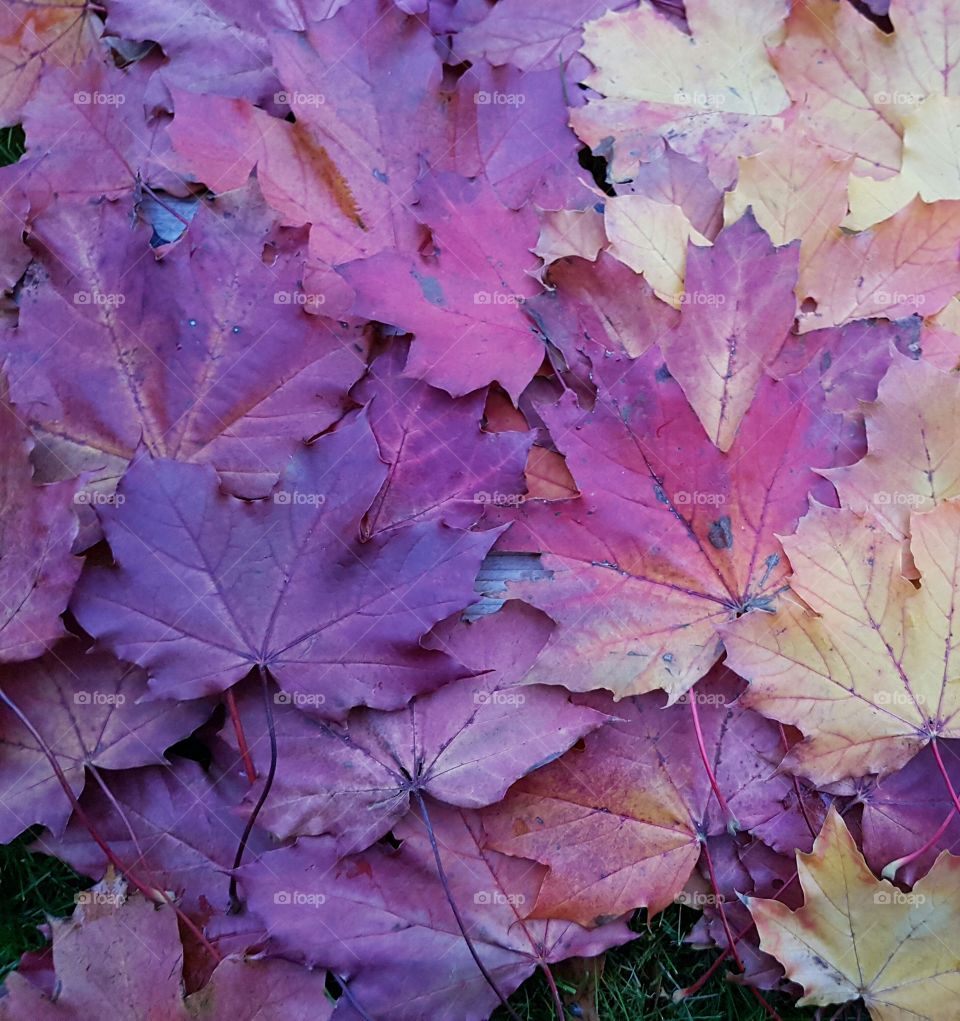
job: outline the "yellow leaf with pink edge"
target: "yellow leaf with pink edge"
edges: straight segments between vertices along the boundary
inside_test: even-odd
[[[782,245],[800,239],[800,271],[814,259],[823,243],[832,235],[847,213],[847,184],[853,157],[838,158],[830,151],[811,140],[800,122],[795,119],[774,145],[755,155],[740,158],[737,187],[725,194],[724,217],[727,225],[739,220],[749,206],[757,220],[775,245]]]
[[[772,60],[792,100],[803,107],[802,116],[813,138],[842,156],[856,156],[855,173],[881,179],[900,172],[905,120],[926,97],[960,95],[960,7],[940,0],[892,0],[889,13],[896,31],[887,34],[848,4],[827,0],[804,0],[793,5],[783,44],[772,52]]]
[[[749,614],[721,629],[730,667],[750,682],[743,702],[766,716],[795,726],[806,736],[785,758],[783,765],[819,785],[871,773],[889,774],[907,763],[931,738],[960,738],[960,652],[952,623],[960,608],[960,503],[948,500],[929,512],[911,515],[911,549],[920,577],[919,589],[901,573],[901,544],[875,517],[815,504],[792,536],[781,539],[794,571],[789,584],[795,599],[782,599],[775,614]]]
[[[624,195],[608,199],[605,206],[605,225],[611,254],[635,271],[642,274],[660,298],[678,308],[683,290],[688,240],[699,246],[709,246],[710,242],[694,228],[681,208],[676,205],[661,203],[642,195]]]
[[[960,199],[960,97],[930,96],[907,111],[901,118],[904,128],[903,161],[900,173],[883,181],[868,177],[856,177],[850,181],[850,212],[843,224],[849,229],[862,230],[896,213],[918,194],[926,203],[947,199]]]
[[[874,1021],[905,1021],[911,1019],[946,1021],[957,1016],[957,998],[960,994],[960,957],[956,949],[960,928],[960,858],[943,852],[929,871],[908,893],[873,875],[835,806],[829,813],[811,853],[797,853],[797,867],[805,904],[795,912],[779,901],[751,897],[745,900],[759,932],[762,948],[783,964],[788,979],[804,987],[799,1006],[839,1004],[862,998]]]
[[[941,310],[960,288],[960,262],[956,259],[960,229],[960,201],[945,201],[928,204],[917,198],[898,213],[869,230],[852,236],[838,229],[823,244],[814,263],[808,266],[797,297],[806,300],[799,324],[801,332],[871,317],[897,319],[918,313],[928,317]]]
[[[926,359],[915,361],[897,354],[879,387],[877,401],[864,406],[868,451],[864,457],[853,465],[822,471],[838,489],[842,505],[862,514],[871,509],[895,537],[908,537],[911,512],[929,510],[940,502],[960,496],[960,446],[957,442],[956,414],[960,401],[960,377],[942,371]]]

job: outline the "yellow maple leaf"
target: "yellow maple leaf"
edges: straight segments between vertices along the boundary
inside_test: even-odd
[[[797,866],[805,904],[795,912],[779,901],[747,897],[746,902],[759,931],[762,949],[782,962],[788,978],[802,986],[805,994],[798,1005],[829,1005],[862,998],[875,1021],[946,1021],[958,1017],[957,998],[960,994],[960,953],[957,949],[960,888],[960,858],[944,852],[909,894],[872,874],[839,813],[832,807],[811,853],[797,853]]]
[[[769,717],[797,726],[806,737],[786,758],[787,767],[821,784],[870,773],[887,774],[901,767],[933,738],[960,738],[960,649],[953,620],[960,609],[960,502],[947,500],[928,512],[911,517],[911,550],[922,581],[918,588],[901,574],[901,544],[874,516],[814,505],[793,536],[781,539],[794,571],[789,586],[797,599],[782,598],[775,614],[749,614],[722,628],[729,666],[751,683],[742,697],[746,705]]]
[[[898,539],[908,537],[911,512],[929,510],[942,501],[960,496],[960,447],[957,443],[956,409],[960,400],[960,378],[935,368],[926,359],[915,361],[897,354],[879,386],[877,401],[864,406],[868,453],[853,465],[822,471],[837,488],[843,505],[860,514],[872,510]]]
[[[956,239],[960,233],[960,201],[944,201],[928,204],[917,198],[897,213],[871,229],[851,236],[838,229],[820,247],[817,259],[807,266],[797,297],[815,302],[815,309],[799,318],[800,332],[872,317],[896,319],[919,313],[925,316],[936,314],[960,288],[960,270],[956,258]]]
[[[816,256],[823,243],[834,234],[847,212],[847,184],[853,157],[838,158],[830,151],[812,141],[799,121],[795,119],[774,144],[755,155],[740,158],[737,187],[725,194],[724,217],[726,226],[736,222],[751,206],[758,223],[767,233],[774,244],[779,246],[800,239],[800,273]]]
[[[608,199],[605,205],[605,226],[611,254],[636,272],[642,273],[657,295],[675,307],[679,307],[684,288],[684,275],[688,240],[699,246],[709,246],[710,242],[694,228],[680,206],[659,202],[642,195],[624,195]]]

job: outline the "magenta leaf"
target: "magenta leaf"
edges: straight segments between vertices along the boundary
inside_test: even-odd
[[[541,364],[545,351],[522,307],[525,300],[541,291],[533,276],[539,261],[532,253],[538,234],[536,216],[529,206],[518,212],[505,207],[485,180],[444,173],[424,176],[417,185],[416,217],[431,232],[432,242],[416,255],[389,252],[341,266],[338,271],[357,293],[353,312],[416,334],[405,372],[459,397],[497,380],[515,400]]]
[[[0,690],[30,720],[57,761],[75,795],[79,795],[87,782],[86,770],[124,770],[165,761],[164,750],[187,736],[208,717],[211,708],[207,702],[138,701],[147,691],[145,676],[141,669],[119,662],[105,652],[86,652],[79,641],[72,639],[62,642],[43,657],[25,665],[0,667]],[[43,823],[59,836],[70,815],[70,807],[42,746],[6,704],[0,710],[0,839],[8,841],[35,823]]]
[[[32,444],[20,410],[8,402],[6,381],[0,378],[0,512],[0,661],[24,660],[39,655],[66,633],[59,618],[67,604],[82,567],[82,560],[71,555],[71,548],[79,527],[73,504],[78,486],[68,482],[45,486],[34,485],[29,453]]]
[[[538,408],[583,495],[560,504],[527,501],[517,510],[516,523],[501,545],[543,553],[548,578],[509,585],[509,592],[545,610],[559,626],[526,680],[531,683],[560,683],[572,690],[608,689],[619,695],[664,688],[675,698],[706,673],[722,652],[718,626],[746,610],[772,610],[789,570],[777,535],[791,533],[808,506],[808,493],[827,501],[834,499],[832,487],[811,470],[852,460],[847,423],[823,409],[823,393],[807,375],[791,376],[778,383],[765,376],[728,455],[704,443],[703,429],[655,347],[639,360],[599,356],[593,366],[600,389],[593,410],[582,410],[570,392],[557,404]]]
[[[474,809],[500,801],[513,781],[562,754],[573,743],[608,720],[602,711],[572,704],[563,689],[518,684],[551,630],[548,618],[531,608],[513,601],[498,613],[464,625],[435,644],[461,658],[461,649],[482,644],[493,653],[482,664],[470,657],[472,668],[485,671],[480,676],[454,681],[392,713],[361,709],[351,712],[344,727],[314,722],[288,703],[274,709],[278,740],[285,749],[269,799],[259,818],[277,836],[334,834],[340,853],[365,849],[391,829],[408,811],[412,792],[421,791],[446,804]],[[249,693],[238,703],[260,776],[265,774],[270,755],[258,693]],[[248,802],[256,802],[259,786],[248,794]]]
[[[103,508],[103,526],[117,565],[90,569],[79,585],[72,609],[84,627],[119,655],[146,668],[156,696],[194,697],[225,689],[257,667],[268,669],[285,691],[306,699],[322,716],[341,719],[354,704],[394,708],[456,674],[453,661],[419,647],[419,638],[437,621],[471,603],[474,577],[497,532],[467,534],[430,521],[360,543],[359,522],[387,475],[366,419],[362,415],[294,455],[271,499],[247,504],[221,491],[210,467],[142,458],[127,473],[117,493],[123,501]]]
[[[107,493],[140,442],[155,456],[212,463],[238,496],[265,496],[299,443],[328,429],[347,409],[347,391],[364,370],[365,340],[362,331],[307,312],[298,287],[299,260],[284,249],[254,184],[235,195],[208,203],[195,217],[182,239],[157,259],[148,246],[149,234],[141,225],[131,231],[128,212],[116,204],[101,204],[94,214],[68,206],[46,215],[34,230],[35,239],[45,246],[51,280],[23,294],[19,328],[8,335],[2,349],[10,361],[11,391],[38,434],[48,472],[55,478],[88,470]]]
[[[390,466],[387,477],[367,515],[363,533],[368,536],[421,519],[436,517],[461,528],[471,525],[481,516],[485,505],[519,503],[525,489],[524,468],[532,437],[529,433],[508,432],[492,433],[481,429],[487,394],[480,390],[457,401],[427,384],[401,375],[406,350],[396,343],[390,351],[377,358],[353,393],[355,400],[369,404],[370,423],[377,440],[382,460]]]
[[[240,870],[249,905],[268,923],[272,947],[285,956],[324,966],[347,978],[358,1002],[370,1016],[409,1021],[449,1015],[449,1005],[456,1002],[456,1016],[464,1021],[483,1021],[498,1002],[469,954],[439,880],[431,847],[422,822],[412,818],[397,834],[403,842],[399,852],[381,846],[338,860],[330,837],[307,837]],[[475,814],[432,804],[429,810],[452,895],[472,936],[479,956],[505,996],[539,965],[574,955],[593,956],[632,937],[621,921],[591,931],[569,922],[524,920],[542,879],[542,870],[529,862],[483,849],[479,820]],[[355,1012],[338,1009],[338,1017],[357,1018]]]

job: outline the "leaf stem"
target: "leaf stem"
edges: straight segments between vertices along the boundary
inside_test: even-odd
[[[931,747],[938,767],[943,777],[949,793],[956,809],[960,812],[960,800],[949,776],[942,759],[936,737],[931,740]]]
[[[239,714],[233,689],[229,688],[225,693],[225,701],[233,726],[244,768],[250,785],[253,786],[257,778],[256,770],[251,757],[242,722]]]
[[[484,979],[496,995],[512,1021],[521,1021],[500,990],[492,976],[482,961],[469,936],[464,922],[450,888],[426,804],[421,792],[417,787],[412,792],[417,800],[425,825],[435,860],[438,876],[462,936],[469,951]]]
[[[729,806],[721,790],[707,755],[696,700],[696,693],[691,689],[685,696],[690,707],[698,746],[701,758],[714,794],[726,819],[726,829],[732,836],[740,830],[740,825]]]
[[[558,1021],[565,1021],[565,1013],[563,1005],[555,979],[549,966],[545,961],[541,961],[540,966],[548,984],[554,1004],[556,1008]]]
[[[123,823],[130,837],[139,861],[144,860],[144,853],[127,815],[109,788],[97,767],[92,763],[88,761],[87,766],[108,801]]]
[[[881,877],[893,881],[900,868],[918,858],[932,847],[940,838],[948,827],[957,811],[955,807],[950,809],[937,831],[920,847],[909,854],[888,863],[881,872]]]
[[[278,757],[276,727],[270,697],[267,669],[260,664],[259,671],[263,701],[270,741],[270,763],[265,783],[252,812],[249,816],[238,846],[233,865],[229,888],[229,897],[230,901],[229,914],[240,914],[243,906],[238,896],[236,871],[241,865],[249,838],[261,810],[268,797],[275,778]]]
[[[363,1021],[374,1021],[361,1006],[356,999],[345,978],[336,973],[332,973],[340,988],[343,996],[350,1004]]]

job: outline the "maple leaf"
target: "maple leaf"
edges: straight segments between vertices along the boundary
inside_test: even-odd
[[[563,352],[568,363],[573,363],[577,352],[591,351],[589,341],[611,351],[622,351],[632,357],[640,356],[675,326],[679,315],[673,307],[656,296],[648,282],[629,267],[605,252],[601,252],[594,262],[579,258],[562,258],[549,267],[547,281],[553,289],[530,300],[526,305],[545,336]]]
[[[648,5],[606,15],[586,25],[582,53],[595,67],[584,83],[604,96],[571,113],[571,123],[578,135],[592,148],[608,150],[612,139],[612,172],[615,180],[629,179],[637,156],[646,161],[662,151],[664,139],[676,150],[705,164],[717,185],[726,186],[736,178],[736,159],[769,145],[782,128],[778,115],[788,108],[789,99],[770,62],[765,43],[779,38],[787,8],[780,0],[769,0],[722,13],[704,0],[693,0],[685,4],[689,33]]]
[[[901,168],[903,116],[927,95],[954,95],[958,88],[955,41],[959,18],[952,6],[926,0],[915,3],[893,2],[889,15],[897,30],[889,35],[848,5],[825,0],[808,0],[792,6],[782,45],[771,53],[775,67],[791,98],[802,108],[803,118],[815,140],[844,156],[856,155],[855,170],[879,178],[889,177]]]
[[[79,905],[72,918],[52,921],[54,971],[48,991],[36,982],[36,975],[15,973],[6,979],[6,995],[0,1002],[0,1018],[4,1021],[84,1021],[102,1015],[107,989],[112,1010],[118,1018],[162,1018],[166,1021],[250,1021],[282,1015],[292,1021],[328,1021],[334,1009],[325,996],[325,972],[305,969],[286,961],[227,957],[219,964],[205,988],[183,999],[180,976],[184,958],[174,913],[167,907],[160,907],[139,896],[127,897],[123,883],[109,883],[78,895]]]
[[[76,67],[60,66],[48,70],[40,79],[34,95],[24,108],[23,121],[27,142],[27,155],[37,160],[30,168],[30,188],[34,209],[50,204],[54,196],[80,200],[101,195],[116,199],[130,195],[140,180],[181,195],[185,189],[181,178],[164,164],[170,146],[162,129],[162,121],[148,105],[149,72],[137,63],[123,72],[92,56]]]
[[[847,185],[853,157],[837,159],[831,151],[811,141],[801,120],[795,117],[771,146],[754,155],[740,158],[736,188],[724,194],[724,216],[727,224],[738,221],[749,208],[775,245],[784,245],[795,240],[800,240],[800,274],[817,259],[822,246],[840,225],[847,212]]]
[[[31,442],[18,410],[9,403],[6,379],[0,379],[0,545],[0,661],[28,659],[39,655],[66,633],[60,619],[82,567],[82,561],[70,554],[78,526],[73,504],[77,487],[73,482],[44,486],[35,485],[29,457]]]
[[[714,106],[733,113],[776,115],[786,108],[788,99],[766,55],[763,38],[777,32],[787,11],[781,0],[762,0],[750,7],[722,13],[702,0],[687,0],[685,6],[689,36],[649,4],[622,12],[611,12],[585,26],[584,51],[596,68],[585,83],[602,94],[631,100],[706,108]]]
[[[830,500],[830,492],[807,466],[845,460],[847,438],[842,420],[823,411],[820,387],[803,376],[776,383],[765,377],[728,454],[704,446],[703,430],[678,385],[664,370],[656,348],[634,362],[611,356],[593,363],[600,389],[594,409],[583,411],[569,392],[557,405],[538,408],[582,493],[578,500],[557,505],[527,501],[516,511],[516,523],[501,546],[542,552],[547,579],[509,585],[510,593],[543,609],[559,626],[527,678],[530,683],[563,684],[575,692],[605,687],[619,696],[664,688],[674,700],[708,670],[722,652],[718,627],[741,612],[772,608],[786,578],[786,565],[777,535],[790,533],[807,506],[808,491]]]
[[[712,801],[711,785],[700,756],[692,715],[686,703],[662,709],[662,696],[648,695],[612,704],[605,696],[585,696],[584,704],[616,716],[613,722],[585,737],[583,745],[516,783],[502,803],[482,812],[484,830],[492,849],[541,861],[550,869],[529,915],[540,918],[570,918],[584,925],[593,925],[643,905],[656,914],[678,897],[699,858],[704,837],[725,831],[730,819]],[[686,698],[697,698],[705,746],[719,786],[738,821],[747,828],[779,816],[790,781],[776,772],[783,750],[778,729],[735,703],[739,683],[728,671],[721,668]],[[603,854],[583,855],[583,847],[603,848]]]
[[[263,23],[277,13],[275,4],[266,4],[262,10],[238,8],[228,2],[214,0],[198,9],[187,0],[177,0],[159,5],[138,3],[133,0],[118,0],[110,5],[106,21],[110,34],[129,40],[158,40],[167,59],[163,69],[163,79],[177,86],[215,95],[257,101],[268,91],[277,91],[276,75],[272,67]]]
[[[762,948],[783,963],[788,977],[804,987],[800,1006],[843,1003],[862,997],[872,1018],[884,1021],[910,1016],[948,1017],[960,990],[950,935],[960,860],[944,853],[909,894],[872,875],[840,815],[832,808],[811,854],[797,853],[797,865],[805,903],[797,912],[776,901],[749,897],[747,904],[760,933]]]
[[[742,418],[751,404],[763,371],[776,357],[793,322],[799,249],[796,243],[776,249],[750,213],[720,232],[711,248],[701,249],[691,243],[688,250],[682,314],[677,328],[663,339],[667,369],[679,382],[712,442],[725,452],[731,449]]]
[[[271,946],[284,955],[327,967],[347,979],[357,1002],[370,1014],[410,1021],[442,1015],[452,1001],[456,1003],[458,1016],[474,1021],[488,1017],[498,1000],[471,958],[437,874],[433,851],[422,823],[411,821],[396,830],[402,844],[399,852],[380,846],[338,860],[330,837],[302,837],[295,845],[268,854],[239,872],[251,906],[269,925]],[[503,995],[508,995],[539,965],[575,955],[592,956],[633,937],[622,921],[589,930],[567,921],[525,920],[526,906],[534,902],[543,871],[529,862],[484,849],[479,819],[472,813],[431,804],[429,814],[451,893],[482,961]],[[297,904],[311,904],[312,910],[306,913]]]
[[[420,19],[407,17],[392,4],[373,0],[355,0],[333,18],[311,24],[307,32],[274,32],[270,39],[273,65],[283,87],[274,95],[274,104],[288,107],[296,120],[292,124],[244,101],[174,90],[175,118],[168,132],[182,167],[218,191],[242,185],[255,165],[264,197],[289,225],[313,224],[310,252],[328,266],[373,254],[406,242],[413,221],[405,207],[415,199],[411,188],[419,173],[418,148],[410,145],[408,125],[417,119],[426,125],[430,94],[439,86],[441,70],[430,33]],[[212,139],[208,130],[212,110],[224,130]]]
[[[228,908],[228,871],[232,866],[244,823],[236,811],[248,786],[226,772],[206,772],[197,763],[176,758],[173,764],[115,771],[101,777],[104,786],[89,784],[80,799],[82,810],[121,861],[128,864],[137,877],[152,888],[172,891],[181,910],[207,925],[215,911],[225,914]],[[85,826],[74,816],[61,834],[45,833],[34,843],[34,848],[69,863],[74,869],[99,881],[108,869],[106,855]],[[269,850],[272,843],[263,828],[255,827],[246,844],[253,855]],[[139,710],[150,709],[158,703],[147,703]]]
[[[430,229],[433,243],[424,254],[411,257],[395,251],[341,265],[337,270],[356,292],[353,313],[397,326],[416,335],[405,372],[459,397],[496,380],[516,400],[541,364],[545,352],[522,308],[524,300],[541,290],[532,275],[538,262],[531,252],[537,237],[536,215],[528,208],[518,212],[505,208],[482,177],[472,181],[449,173],[427,175],[418,182],[415,212],[420,222]]]
[[[0,668],[0,688],[39,733],[40,741],[6,705],[0,709],[0,840],[9,841],[35,823],[43,823],[59,836],[72,812],[42,745],[46,745],[76,796],[84,789],[87,769],[96,776],[99,769],[118,770],[165,762],[164,750],[187,736],[209,716],[210,706],[203,702],[174,703],[163,701],[139,704],[137,700],[146,692],[146,677],[140,669],[121,663],[105,652],[87,652],[76,638],[59,643],[52,652],[28,664]]]
[[[956,651],[951,622],[956,594],[953,581],[960,564],[960,503],[948,500],[929,512],[911,515],[911,551],[921,578],[919,590],[901,574],[901,544],[873,517],[814,505],[793,536],[782,540],[793,569],[790,588],[810,609],[791,599],[782,600],[775,614],[747,616],[723,628],[728,665],[751,682],[743,700],[763,714],[798,726],[806,739],[792,749],[786,765],[818,783],[896,770],[933,739],[959,736],[955,687]]]
[[[524,486],[523,472],[533,435],[519,432],[492,433],[480,430],[487,395],[481,390],[456,400],[418,380],[401,376],[406,350],[396,343],[391,350],[374,360],[366,376],[352,392],[356,400],[369,406],[370,421],[383,461],[389,465],[388,476],[367,515],[363,533],[368,536],[435,515],[461,528],[476,522],[486,504],[519,498]]]
[[[512,601],[496,614],[459,627],[433,643],[483,675],[455,681],[393,713],[360,710],[351,713],[344,728],[314,722],[291,706],[277,710],[275,728],[285,752],[271,789],[271,798],[258,818],[281,839],[296,835],[336,834],[340,853],[361,850],[375,842],[406,814],[412,795],[419,791],[447,804],[474,809],[500,801],[513,781],[558,756],[582,736],[607,721],[606,715],[590,707],[573,705],[561,689],[518,684],[550,632],[550,620],[534,609]],[[264,776],[269,758],[265,721],[250,692],[239,703],[259,773]],[[326,766],[320,775],[312,767],[319,755]],[[259,783],[247,799],[253,805],[259,794]]]
[[[956,238],[960,225],[960,202],[943,201],[927,205],[918,198],[897,213],[870,230],[850,236],[838,230],[822,246],[817,260],[807,270],[798,296],[802,301],[815,303],[812,310],[800,315],[799,322],[801,331],[872,317],[901,318],[919,311],[926,316],[941,310],[960,287],[960,270],[955,260]]]
[[[960,394],[960,382],[955,375],[942,372],[924,359],[915,360],[895,355],[874,399],[863,408],[867,434],[868,452],[859,462],[826,473],[837,488],[843,505],[859,513],[872,512],[898,537],[908,537],[911,513],[928,510],[943,501],[960,496],[960,452],[955,441],[954,409]]]
[[[33,237],[45,246],[52,279],[20,294],[20,326],[0,341],[0,349],[8,359],[12,394],[32,423],[54,479],[90,471],[101,492],[108,492],[141,441],[153,455],[213,463],[236,494],[256,498],[269,493],[279,472],[299,444],[331,427],[348,406],[347,391],[364,371],[365,339],[361,331],[305,312],[297,282],[299,261],[281,248],[271,266],[261,256],[277,247],[272,224],[254,185],[200,210],[181,240],[158,258],[151,254],[145,228],[129,229],[129,214],[117,204],[103,203],[94,218],[85,210],[67,206],[33,226]]]
[[[359,520],[380,489],[386,474],[367,420],[360,416],[294,455],[271,499],[247,504],[219,490],[212,468],[143,458],[127,472],[118,490],[123,501],[102,509],[103,526],[117,566],[90,569],[78,586],[72,609],[86,630],[126,659],[146,667],[152,691],[161,696],[191,697],[223,690],[257,667],[268,668],[285,691],[306,694],[322,715],[340,719],[353,704],[394,708],[456,674],[443,656],[423,651],[417,641],[438,620],[470,603],[478,565],[499,533],[461,533],[435,522],[419,524],[359,543]]]
[[[0,104],[0,123],[9,124],[18,122],[23,107],[37,86],[57,65],[68,67],[83,63],[88,55],[97,49],[102,26],[85,2],[68,0],[43,0],[28,3],[23,0],[14,0],[0,11],[0,80],[2,84]]]
[[[333,18],[311,24],[306,33],[274,33],[271,38],[273,60],[287,99],[308,150],[319,146],[338,177],[333,189],[342,217],[319,216],[312,219],[311,252],[320,252],[330,266],[401,244],[410,218],[407,205],[413,201],[413,185],[419,175],[418,144],[410,145],[410,124],[422,124],[424,134],[429,133],[425,110],[440,82],[441,67],[432,36],[420,18],[406,16],[395,5],[374,0],[354,0]],[[285,154],[266,148],[266,169],[280,169]],[[354,45],[362,37],[363,46]]]
[[[870,866],[887,878],[911,884],[928,871],[942,850],[956,851],[960,837],[960,820],[932,747],[926,747],[900,770],[877,781],[867,778],[856,792],[863,805],[862,823],[863,851]],[[941,754],[941,761],[954,789],[960,786],[960,762],[957,755],[958,747],[953,741],[938,741],[937,749]]]

